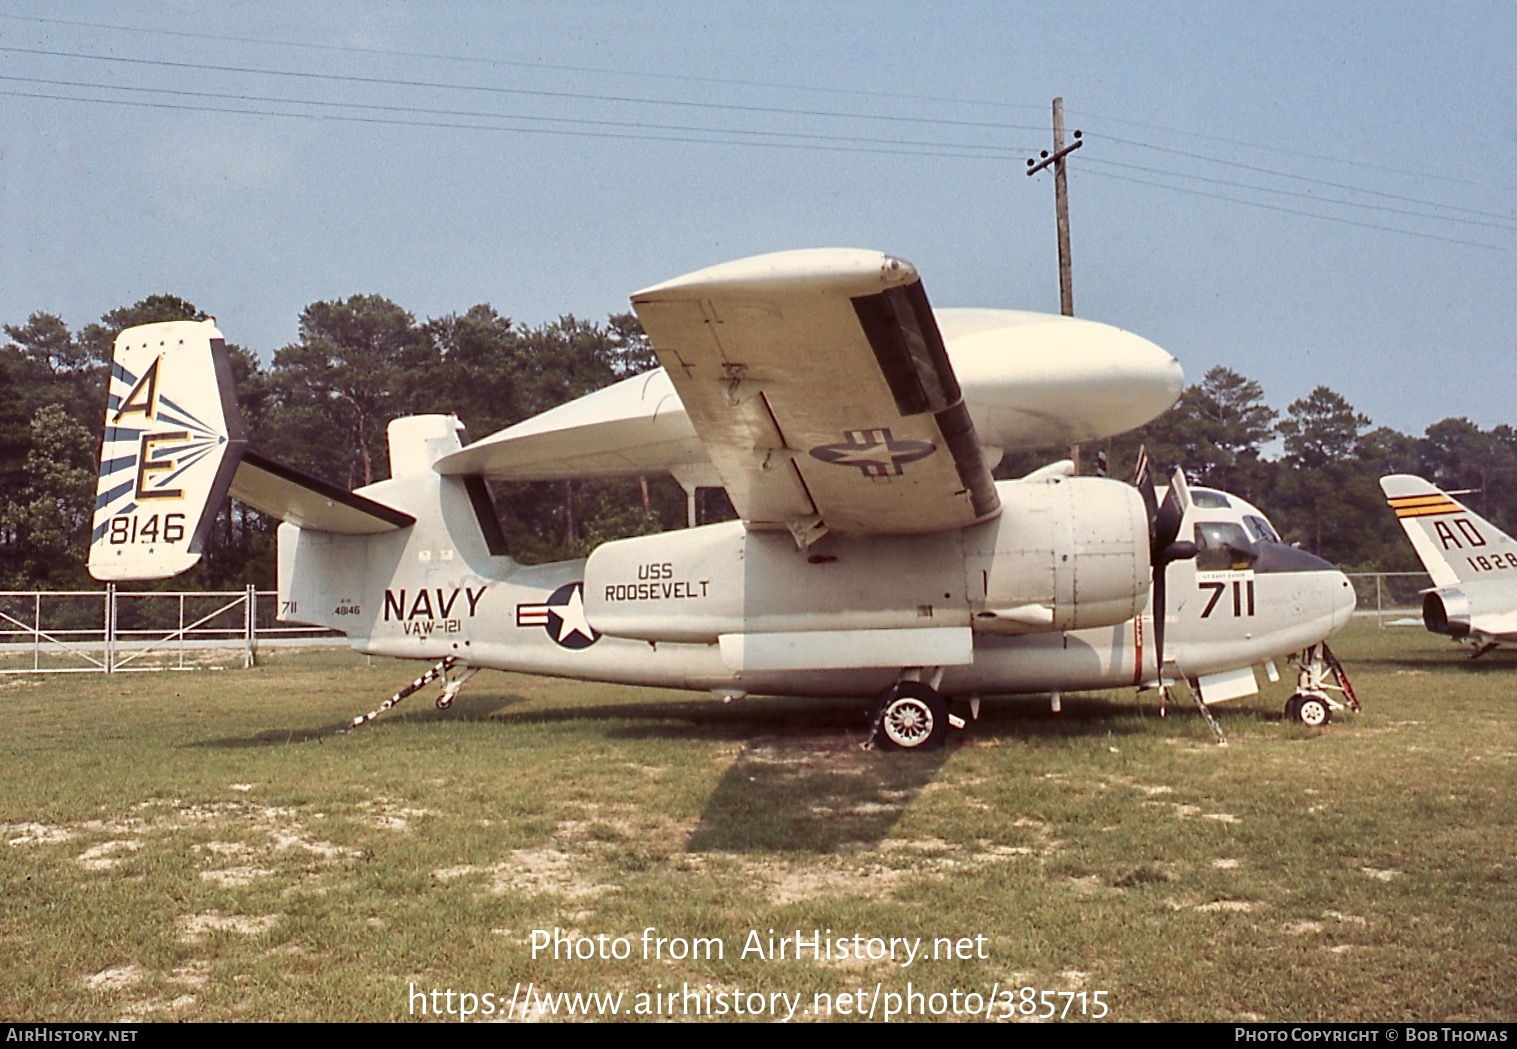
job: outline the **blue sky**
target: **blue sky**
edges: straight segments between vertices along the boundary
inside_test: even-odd
[[[152,293],[178,293],[216,315],[227,337],[267,356],[292,339],[306,304],[361,293],[386,295],[424,319],[486,302],[523,323],[624,311],[630,292],[693,269],[763,251],[820,246],[877,247],[917,263],[934,304],[1058,310],[1052,179],[1025,177],[1025,157],[1049,144],[1049,99],[1058,94],[1088,143],[1070,160],[1076,313],[1134,330],[1174,352],[1193,381],[1220,363],[1259,381],[1277,409],[1326,383],[1376,422],[1412,433],[1453,414],[1487,427],[1517,419],[1517,9],[1499,3],[999,4],[786,4],[26,3],[0,2],[0,322],[50,310],[76,327]]]

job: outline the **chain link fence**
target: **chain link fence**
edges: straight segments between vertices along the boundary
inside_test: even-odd
[[[1346,573],[1356,591],[1357,601],[1355,616],[1361,618],[1374,617],[1378,626],[1383,627],[1398,620],[1413,618],[1420,624],[1422,613],[1422,591],[1432,586],[1431,577],[1421,572],[1391,572],[1387,573]]]

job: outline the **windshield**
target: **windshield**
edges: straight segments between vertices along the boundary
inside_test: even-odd
[[[1195,524],[1195,540],[1197,548],[1196,565],[1198,571],[1212,571],[1245,570],[1252,567],[1257,555],[1254,542],[1241,524],[1229,521],[1200,521]]]
[[[1260,516],[1250,514],[1244,516],[1244,523],[1251,537],[1256,541],[1279,543],[1282,541],[1267,520]]]

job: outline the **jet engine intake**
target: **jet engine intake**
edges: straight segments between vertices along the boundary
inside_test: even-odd
[[[1457,589],[1449,588],[1441,590],[1432,590],[1425,593],[1423,604],[1423,618],[1427,631],[1461,639],[1469,635],[1471,628],[1471,613],[1470,604],[1465,594]]]

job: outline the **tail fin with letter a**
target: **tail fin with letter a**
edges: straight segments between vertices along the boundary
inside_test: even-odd
[[[415,517],[264,457],[248,449],[224,341],[213,322],[176,321],[140,326],[123,331],[115,342],[88,569],[95,578],[108,581],[169,578],[198,564],[218,510],[229,496],[306,530],[349,535],[373,534],[412,526]]]
[[[197,563],[219,507],[226,498],[247,442],[235,398],[225,343],[213,320],[157,323],[128,329],[117,337],[114,348],[89,559],[89,571],[97,580],[161,579],[183,572]]]

